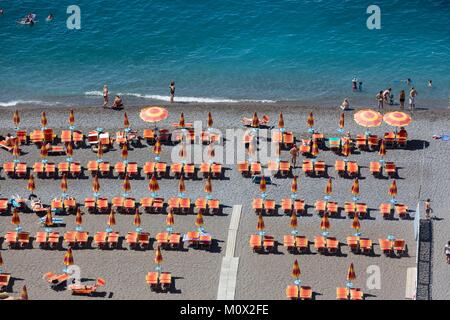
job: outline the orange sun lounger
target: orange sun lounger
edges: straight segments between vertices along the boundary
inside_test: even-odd
[[[379,239],[379,245],[381,250],[384,254],[389,255],[393,252],[393,242],[387,239]]]
[[[348,161],[346,171],[348,176],[351,177],[358,177],[359,175],[359,167],[357,163],[358,162],[352,161]]]
[[[261,174],[262,170],[261,163],[259,162],[252,162],[250,166],[250,171],[252,175],[257,175]]]
[[[369,167],[371,174],[375,176],[376,177],[378,177],[382,175],[382,167],[379,161],[373,161],[371,162]]]
[[[69,275],[65,273],[60,275],[55,274],[51,272],[48,272],[43,275],[43,279],[50,283],[54,286],[56,286],[60,285],[64,283],[69,279]]]
[[[394,206],[396,214],[401,218],[403,219],[407,217],[408,215],[408,206],[407,206],[403,204],[398,203]]]
[[[362,300],[364,299],[364,295],[361,289],[359,288],[351,288],[350,291],[350,300]]]
[[[307,175],[311,175],[313,172],[313,168],[314,170],[313,164],[311,160],[303,160],[302,169],[303,172]]]
[[[385,171],[388,176],[392,178],[396,176],[397,172],[397,169],[395,164],[393,163],[395,162],[386,162],[385,165]]]
[[[288,285],[285,291],[287,299],[295,300],[299,299],[299,289],[297,285]]]
[[[385,218],[385,219],[390,217],[392,213],[392,207],[390,203],[381,203],[379,209],[383,218]]]
[[[321,236],[315,236],[314,239],[314,246],[316,250],[320,253],[324,253],[327,251],[326,246],[326,241],[325,237]]]
[[[8,288],[11,276],[10,274],[2,273],[0,275],[0,291],[2,291]]]
[[[336,299],[339,300],[348,300],[349,298],[349,293],[347,288],[343,287],[338,287],[340,288],[336,288]]]
[[[336,160],[335,163],[335,169],[336,171],[341,177],[344,176],[346,168],[346,166],[345,161],[341,160]]]
[[[72,295],[91,295],[97,291],[98,287],[103,286],[107,283],[106,282],[105,280],[99,277],[94,285],[77,285],[73,284],[68,286],[68,289],[71,291]]]

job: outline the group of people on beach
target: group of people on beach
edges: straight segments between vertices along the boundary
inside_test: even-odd
[[[378,92],[377,96],[376,94],[376,98],[378,103],[378,109],[384,109],[384,106],[388,104],[389,105],[394,105],[394,96],[392,92],[392,88],[389,88]],[[415,107],[415,100],[418,93],[416,89],[412,87],[409,92],[409,109],[414,111]],[[405,109],[406,94],[405,90],[401,90],[399,94],[399,99],[400,109],[403,110]]]

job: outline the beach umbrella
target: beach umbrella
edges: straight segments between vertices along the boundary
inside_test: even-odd
[[[184,114],[182,111],[181,113],[178,125],[179,127],[184,128],[185,126],[185,119]]]
[[[259,231],[263,231],[265,228],[265,226],[263,218],[261,212],[260,212],[258,216],[258,218],[256,230]]]
[[[46,127],[48,122],[47,119],[45,111],[44,110],[41,114],[41,124],[42,128],[45,128]]]
[[[208,128],[212,128],[213,124],[213,120],[211,112],[208,112],[208,117],[207,124]]]
[[[311,154],[314,158],[315,157],[319,154],[319,150],[317,140],[315,139],[313,139],[313,142],[311,150]]]
[[[16,127],[18,127],[20,123],[20,116],[18,111],[16,109],[13,114],[13,122]]]
[[[348,157],[349,156],[351,152],[350,143],[349,139],[345,139],[344,144],[343,144],[341,152],[344,157]]]
[[[98,160],[101,160],[103,156],[103,148],[101,143],[99,140],[97,151],[97,156]]]
[[[18,229],[20,224],[21,223],[19,215],[19,211],[15,208],[13,210],[12,219],[11,217],[11,222],[12,224],[17,226]]]
[[[160,138],[157,138],[155,144],[153,148],[153,151],[155,155],[159,156],[161,152],[161,143],[159,139]]]
[[[149,191],[156,193],[158,190],[159,192],[159,185],[157,180],[156,175],[157,174],[153,173],[149,183]]]
[[[73,146],[71,142],[70,142],[66,144],[66,153],[68,157],[69,155],[70,159],[73,155]]]
[[[298,221],[296,213],[293,211],[292,211],[290,219],[290,227],[295,230],[296,229],[298,225]]]
[[[98,175],[95,175],[93,179],[92,185],[92,189],[94,193],[98,193],[100,190],[100,185]]]
[[[383,118],[384,122],[385,122],[389,125],[396,127],[404,127],[408,125],[412,122],[412,117],[404,112],[398,111],[392,111],[394,112],[389,112],[384,115]]]
[[[72,108],[69,113],[69,115],[68,122],[71,127],[73,127],[75,122],[75,118],[74,111]]]
[[[47,212],[45,219],[44,224],[46,228],[46,232],[50,232],[51,231],[51,227],[53,224],[53,218],[52,214],[51,209],[48,209]]]
[[[64,258],[63,262],[66,267],[65,271],[67,271],[67,267],[74,264],[74,261],[72,249],[73,248],[69,247],[66,252],[64,256]]]
[[[211,145],[208,145],[208,152],[207,154],[209,159],[213,159],[215,156],[215,149],[213,144],[209,144]]]
[[[115,212],[113,208],[110,212],[109,216],[108,217],[107,224],[109,228],[112,231],[107,231],[109,232],[113,231],[111,229],[112,226],[116,225]]]
[[[124,179],[123,182],[122,187],[125,193],[129,192],[131,190],[131,186],[128,174],[126,174]]]
[[[30,174],[27,185],[27,190],[28,190],[32,193],[34,192],[36,185],[35,187],[35,182],[33,174]]]
[[[275,157],[277,157],[278,160],[280,156],[280,144],[278,143],[276,143],[274,149],[274,153]]]
[[[47,145],[43,144],[42,143],[40,150],[40,155],[42,159],[45,159],[48,155],[48,150]]]
[[[139,228],[141,224],[141,219],[139,209],[136,209],[135,212],[133,223],[137,228]]]
[[[330,228],[330,223],[328,217],[329,216],[325,213],[322,218],[321,220],[320,229],[326,231]]]
[[[343,111],[340,116],[339,125],[339,127],[341,130],[342,131],[345,125],[345,114]]]
[[[3,259],[0,251],[0,270],[2,266],[3,268]]]
[[[307,124],[310,129],[312,129],[314,125],[314,119],[313,112],[310,112],[310,113],[307,119]]]
[[[360,222],[357,214],[355,214],[352,222],[352,228],[356,230],[357,234],[358,234],[361,227],[360,226]]]
[[[259,126],[259,120],[256,112],[255,111],[252,118],[252,122],[251,126],[254,128],[260,127]]]
[[[205,182],[204,188],[204,192],[209,194],[212,193],[212,185],[211,176],[209,175]]]
[[[379,155],[383,158],[386,154],[386,148],[384,139],[382,140],[381,141],[379,151]]]
[[[383,116],[379,112],[369,109],[362,109],[364,110],[360,110],[354,114],[354,119],[356,123],[362,126],[367,128],[372,127],[376,127],[381,125],[383,118]]]
[[[197,216],[196,217],[195,225],[200,228],[204,223],[203,216],[201,212],[198,212]]]
[[[170,226],[174,225],[174,217],[172,211],[170,210],[167,215],[166,218],[165,223],[166,221],[166,225]]]
[[[266,188],[267,184],[266,181],[265,176],[261,176],[259,188],[262,193],[265,193],[267,188],[267,186]]]
[[[67,175],[64,173],[61,180],[60,185],[61,190],[65,193],[67,192],[68,188],[68,186]]]
[[[159,266],[163,261],[163,259],[161,251],[160,246],[158,246],[155,252],[154,262]]]
[[[139,114],[141,119],[146,122],[155,123],[163,120],[167,118],[169,114],[167,110],[167,109],[161,107],[155,106],[151,106],[141,109],[140,114]]]
[[[296,193],[298,191],[298,187],[297,178],[299,178],[295,175],[292,180],[291,187],[291,191],[292,193]]]
[[[123,158],[126,162],[128,155],[128,148],[127,144],[123,144],[121,148],[121,154],[122,160]]]
[[[187,154],[186,145],[183,141],[183,143],[181,143],[180,149],[178,154],[180,158],[184,159],[186,156]]]
[[[396,196],[398,191],[397,188],[396,180],[393,180],[389,188],[389,195],[393,197],[394,199],[395,197]]]
[[[351,263],[348,269],[347,276],[347,280],[350,282],[356,279],[356,274],[354,268],[353,263]]]
[[[292,276],[298,280],[299,276],[300,278],[301,273],[299,265],[297,260],[295,260],[293,265],[292,272]]]
[[[181,176],[179,182],[178,186],[178,190],[180,195],[181,196],[185,193],[186,189],[184,178],[184,176]]]
[[[331,195],[332,191],[332,180],[330,177],[327,182],[325,190],[325,194],[330,195]]]
[[[351,193],[355,196],[358,196],[360,192],[359,183],[359,179],[357,178],[355,178],[352,185],[351,189]]]
[[[82,226],[83,221],[81,209],[78,206],[75,219],[75,223],[77,226],[77,228],[80,228],[81,224]]]
[[[18,139],[16,139],[16,140],[13,147],[12,153],[16,160],[20,157],[21,153],[21,152]]]
[[[123,123],[125,128],[128,128],[130,125],[128,117],[126,111],[124,114],[124,119]]]
[[[29,298],[26,286],[24,285],[21,291],[20,296],[20,300],[29,300]]]
[[[279,129],[283,129],[284,127],[284,120],[282,112],[280,112],[279,116],[278,125]]]

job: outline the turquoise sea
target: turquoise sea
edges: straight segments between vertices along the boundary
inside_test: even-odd
[[[101,103],[99,97],[103,84],[108,83],[111,94],[120,93],[126,102],[141,103],[167,99],[169,82],[176,81],[178,101],[226,101],[255,100],[274,101],[293,100],[311,103],[338,104],[347,96],[353,104],[373,104],[377,91],[392,87],[396,96],[401,88],[408,89],[404,79],[411,78],[419,93],[417,104],[424,107],[448,107],[450,94],[450,0],[375,1],[357,0],[171,0],[113,0],[59,0],[0,0],[0,7],[5,11],[0,17],[0,106],[9,107],[29,103],[82,105]],[[67,6],[77,4],[81,10],[81,30],[69,30],[66,26]],[[381,30],[370,30],[366,27],[367,7],[374,4],[381,8]],[[16,22],[30,12],[36,13],[38,22],[33,26],[20,25]],[[351,92],[351,80],[355,76],[363,82],[363,92]],[[54,21],[46,23],[45,18],[51,12],[55,17]],[[433,89],[426,86],[429,79],[433,80]]]

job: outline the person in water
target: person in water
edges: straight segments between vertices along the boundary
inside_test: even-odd
[[[103,97],[104,101],[103,103],[103,107],[107,107],[109,100],[109,95],[108,86],[105,84],[103,88]]]
[[[409,94],[409,100],[410,110],[414,110],[415,108],[415,99],[418,93],[417,92],[414,87],[412,87]]]
[[[51,13],[47,16],[46,20],[48,21],[52,21],[54,17],[52,13]]]
[[[362,87],[363,83],[361,80],[358,85],[358,89],[361,93],[362,90]]]
[[[174,101],[175,89],[175,85],[174,81],[171,81],[169,89],[170,89],[170,102],[173,103]]]
[[[400,94],[399,95],[400,109],[403,110],[404,108],[406,95],[405,90],[401,90]]]
[[[358,89],[358,78],[357,80],[356,75],[352,80],[352,90],[355,91]]]
[[[377,95],[376,97],[378,102],[378,109],[384,109],[384,102],[383,95],[383,91],[380,91]]]
[[[3,15],[4,11],[1,7],[0,10],[0,15]]]
[[[432,84],[432,80],[429,80],[428,83],[428,87],[432,88],[430,87],[434,86]]]

